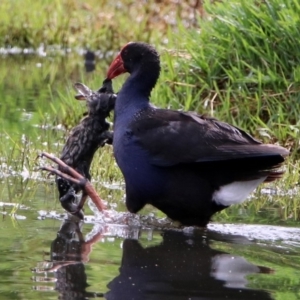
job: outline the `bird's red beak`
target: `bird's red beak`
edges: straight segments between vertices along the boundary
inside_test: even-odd
[[[120,75],[121,74],[126,73],[127,71],[124,67],[123,61],[120,54],[117,55],[117,56],[111,64],[109,68],[107,73],[107,77],[108,79],[112,79]]]

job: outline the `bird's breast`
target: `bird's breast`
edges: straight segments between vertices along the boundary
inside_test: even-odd
[[[151,194],[153,196],[154,194],[162,192],[164,188],[163,183],[163,173],[150,163],[149,153],[141,147],[137,140],[130,130],[119,130],[114,137],[113,145],[114,147],[114,153],[116,161],[124,176],[127,190],[133,191],[135,195],[141,195],[144,197]]]
[[[143,169],[147,168],[148,162],[149,160],[146,153],[137,142],[131,130],[127,129],[116,131],[114,133],[114,138],[113,143],[114,153],[117,163],[124,174],[124,176],[131,173],[142,172]]]

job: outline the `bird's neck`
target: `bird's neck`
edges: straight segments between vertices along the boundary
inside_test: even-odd
[[[149,106],[149,100],[151,92],[155,85],[159,76],[159,66],[155,68],[149,61],[148,65],[144,64],[142,67],[130,74],[120,91],[117,97],[115,111],[117,115],[124,113],[128,114],[128,111],[134,113],[138,110],[145,108]]]

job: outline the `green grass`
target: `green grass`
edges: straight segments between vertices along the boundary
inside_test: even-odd
[[[187,30],[181,26],[180,34],[177,38],[177,50],[181,51],[181,55],[177,55],[176,60],[167,60],[167,68],[169,82],[174,84],[180,105],[187,109],[197,110],[213,115],[218,118],[246,129],[264,140],[278,141],[292,148],[295,153],[298,149],[299,133],[300,98],[299,93],[300,89],[299,74],[300,59],[297,54],[300,49],[299,39],[300,29],[300,6],[298,1],[273,0],[258,5],[256,1],[230,1],[206,6],[209,17],[199,21],[200,29]],[[177,65],[170,69],[170,64]]]
[[[3,0],[1,4],[0,17],[0,44],[7,47],[15,46],[36,48],[40,46],[58,45],[62,47],[84,47],[101,49],[104,54],[132,40],[157,41],[165,38],[165,34],[169,27],[177,27],[177,17],[184,18],[187,27],[195,22],[195,9],[188,3],[177,3],[172,0],[158,5],[155,1],[138,1],[127,0],[119,1],[97,0],[57,0],[53,1],[49,0],[41,1],[24,0],[22,4],[18,1]]]
[[[67,55],[57,55],[53,52],[46,57],[1,57],[0,84],[1,103],[0,112],[2,129],[0,137],[0,159],[19,172],[25,167],[30,170],[37,167],[36,154],[42,150],[59,154],[68,131],[81,117],[85,107],[74,100],[73,82],[80,81],[95,89],[101,85],[106,70],[114,54],[110,51],[118,51],[122,45],[132,40],[146,41],[155,45],[161,54],[162,70],[159,82],[152,94],[152,101],[156,106],[195,111],[209,115],[242,128],[266,143],[278,143],[291,149],[291,156],[286,165],[286,173],[283,179],[272,186],[286,195],[261,196],[259,190],[255,195],[254,199],[218,215],[216,220],[235,220],[259,222],[257,218],[239,216],[239,209],[257,213],[271,208],[276,212],[272,221],[290,223],[300,218],[300,204],[295,194],[288,194],[293,189],[299,189],[299,164],[300,96],[300,60],[299,56],[300,4],[295,0],[275,0],[264,2],[249,0],[205,3],[204,11],[202,6],[195,8],[187,3],[175,3],[168,1],[158,4],[154,1],[139,3],[127,0],[118,2],[89,0],[85,1],[74,0],[40,1],[24,0],[21,10],[18,1],[2,0],[0,14],[0,46],[8,48],[13,46],[38,48],[42,43],[48,50],[55,45],[60,49],[71,48],[71,53]],[[92,168],[93,178],[97,179],[96,188],[102,192],[101,182],[113,183],[122,181],[121,173],[115,165],[111,147],[106,147],[96,155]],[[104,57],[97,57],[97,71],[92,74],[83,73],[82,58],[75,54],[77,48],[100,50]],[[67,132],[32,128],[32,124],[51,125],[63,124],[67,128]],[[24,122],[21,127],[19,123],[24,111],[31,114],[31,122]],[[115,91],[120,88],[126,77],[122,76],[114,82]],[[122,191],[117,191],[118,202],[124,197]],[[260,215],[261,222],[269,222]],[[43,67],[33,67],[40,62]]]

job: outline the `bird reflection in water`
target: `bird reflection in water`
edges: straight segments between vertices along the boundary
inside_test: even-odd
[[[92,246],[101,239],[104,228],[99,229],[90,238],[85,240],[80,227],[80,223],[68,221],[65,221],[58,232],[56,237],[51,244],[50,249],[50,261],[46,261],[39,263],[37,267],[32,270],[35,273],[41,273],[46,275],[46,277],[36,276],[33,280],[40,282],[51,281],[55,282],[55,290],[57,290],[59,294],[58,299],[70,300],[95,298],[96,297],[103,297],[102,293],[87,292],[86,289],[89,285],[87,283],[87,276],[85,272],[85,265],[83,265],[89,261],[89,256],[92,250]],[[49,286],[37,286],[36,290],[49,290]],[[48,277],[52,272],[54,277]]]
[[[119,275],[107,285],[110,291],[105,294],[105,298],[110,300],[149,299],[175,300],[192,299],[255,299],[272,299],[267,291],[248,289],[246,275],[257,273],[273,273],[271,269],[251,264],[244,258],[213,249],[208,245],[210,241],[219,239],[232,243],[232,236],[224,236],[211,232],[187,235],[182,232],[168,231],[162,233],[163,240],[160,245],[144,249],[137,240],[125,240],[123,246],[123,256]],[[242,237],[242,242],[249,241]]]
[[[212,299],[272,299],[271,294],[264,290],[252,289],[248,287],[247,275],[260,273],[269,274],[273,273],[272,269],[266,267],[253,265],[244,258],[211,248],[209,243],[219,241],[230,244],[253,244],[247,238],[235,235],[221,234],[213,231],[193,230],[189,232],[170,230],[161,232],[163,240],[158,246],[143,247],[137,237],[142,234],[144,230],[134,229],[140,234],[133,234],[129,227],[120,233],[113,225],[106,225],[105,235],[115,235],[124,237],[122,249],[122,258],[118,276],[112,279],[107,286],[109,290],[103,293],[88,293],[84,291],[88,285],[83,262],[87,262],[92,244],[97,242],[101,238],[103,231],[96,233],[92,239],[87,242],[80,238],[74,241],[73,235],[82,236],[79,227],[71,223],[65,223],[51,246],[51,253],[52,269],[56,268],[56,289],[60,294],[60,299],[86,299],[98,297],[110,300],[138,300],[151,299],[155,300]]]

